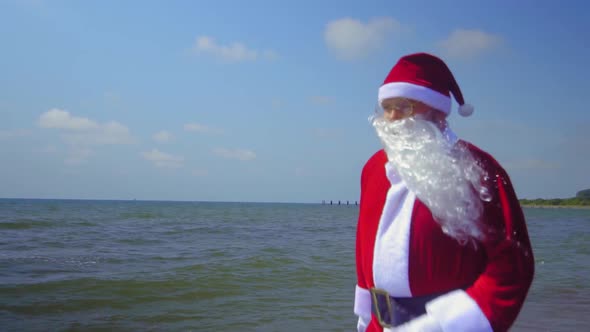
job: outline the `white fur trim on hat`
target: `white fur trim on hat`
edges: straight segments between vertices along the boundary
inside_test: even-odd
[[[395,82],[382,85],[379,89],[378,96],[379,102],[387,98],[400,97],[416,100],[424,103],[448,115],[451,111],[451,98],[429,88],[411,83],[401,82]]]

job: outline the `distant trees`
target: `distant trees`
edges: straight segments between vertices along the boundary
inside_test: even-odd
[[[590,189],[586,189],[576,193],[576,197],[561,199],[557,198],[551,199],[521,199],[520,202],[522,205],[545,206],[590,206]]]

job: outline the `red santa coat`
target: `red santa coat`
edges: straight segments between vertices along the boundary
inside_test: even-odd
[[[355,313],[368,324],[365,331],[383,331],[372,314],[369,289],[374,287],[387,290],[392,296],[407,297],[449,292],[427,303],[426,309],[440,324],[444,331],[506,331],[515,320],[523,304],[534,274],[534,261],[524,217],[521,208],[506,172],[489,154],[466,142],[460,141],[456,144],[465,144],[487,172],[490,179],[488,186],[492,194],[492,200],[484,203],[482,219],[487,235],[477,246],[461,245],[454,239],[444,234],[427,207],[408,190],[402,180],[397,177],[382,149],[369,159],[362,171],[360,209],[357,230],[356,254],[357,282],[355,301]]]

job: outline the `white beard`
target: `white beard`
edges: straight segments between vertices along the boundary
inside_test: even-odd
[[[380,117],[372,118],[372,124],[383,144],[389,160],[397,173],[409,188],[431,211],[435,220],[440,224],[444,233],[455,238],[460,244],[465,244],[471,240],[482,240],[484,235],[480,219],[483,209],[483,201],[489,201],[491,197],[487,188],[483,185],[485,172],[472,156],[465,146],[452,143],[445,137],[434,123],[414,117],[395,121],[388,121]]]

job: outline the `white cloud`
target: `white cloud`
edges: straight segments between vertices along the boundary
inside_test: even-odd
[[[221,157],[228,159],[235,159],[243,161],[247,161],[255,159],[257,155],[253,151],[245,149],[234,149],[218,148],[213,149],[213,153]]]
[[[328,23],[324,32],[324,38],[327,46],[340,58],[346,60],[353,60],[363,58],[380,49],[386,43],[391,43],[390,39],[394,34],[402,29],[401,24],[392,18],[385,17],[381,18],[374,18],[365,23],[355,19],[349,18],[342,18]]]
[[[81,117],[77,117],[71,116],[69,112],[55,108],[46,112],[41,115],[38,121],[39,126],[43,128],[65,129],[70,130],[84,130],[95,129],[100,126],[95,122],[86,118]]]
[[[156,167],[167,168],[179,168],[184,166],[184,157],[178,156],[173,155],[162,152],[157,149],[153,149],[150,151],[141,153],[143,158],[153,163]]]
[[[164,131],[159,131],[158,133],[154,134],[153,138],[156,142],[160,143],[164,143],[168,142],[172,140],[172,136],[169,132],[162,130]]]
[[[231,62],[254,61],[259,59],[270,60],[274,60],[278,58],[278,54],[272,50],[263,50],[261,51],[249,48],[241,42],[236,42],[226,45],[218,44],[212,37],[206,36],[198,36],[194,45],[193,50],[196,54],[208,54],[224,61]]]
[[[197,123],[188,123],[184,125],[184,129],[187,131],[200,133],[203,134],[221,134],[223,131],[219,129],[210,127]]]
[[[478,30],[455,29],[447,39],[439,42],[439,46],[448,57],[463,58],[468,58],[477,56],[492,50],[501,45],[502,41],[501,37]]]
[[[131,135],[127,127],[115,121],[112,121],[102,124],[87,118],[73,116],[67,111],[54,108],[42,114],[38,120],[38,125],[43,128],[57,129],[61,131],[63,140],[68,143],[74,145],[106,145],[129,144],[134,143],[135,139]]]
[[[127,127],[115,121],[101,123],[87,118],[74,116],[67,111],[55,108],[40,115],[37,124],[42,128],[55,129],[59,131],[62,141],[70,146],[70,150],[65,161],[66,165],[78,165],[83,163],[95,153],[90,148],[96,146],[111,145],[132,144],[136,141],[131,135]]]

